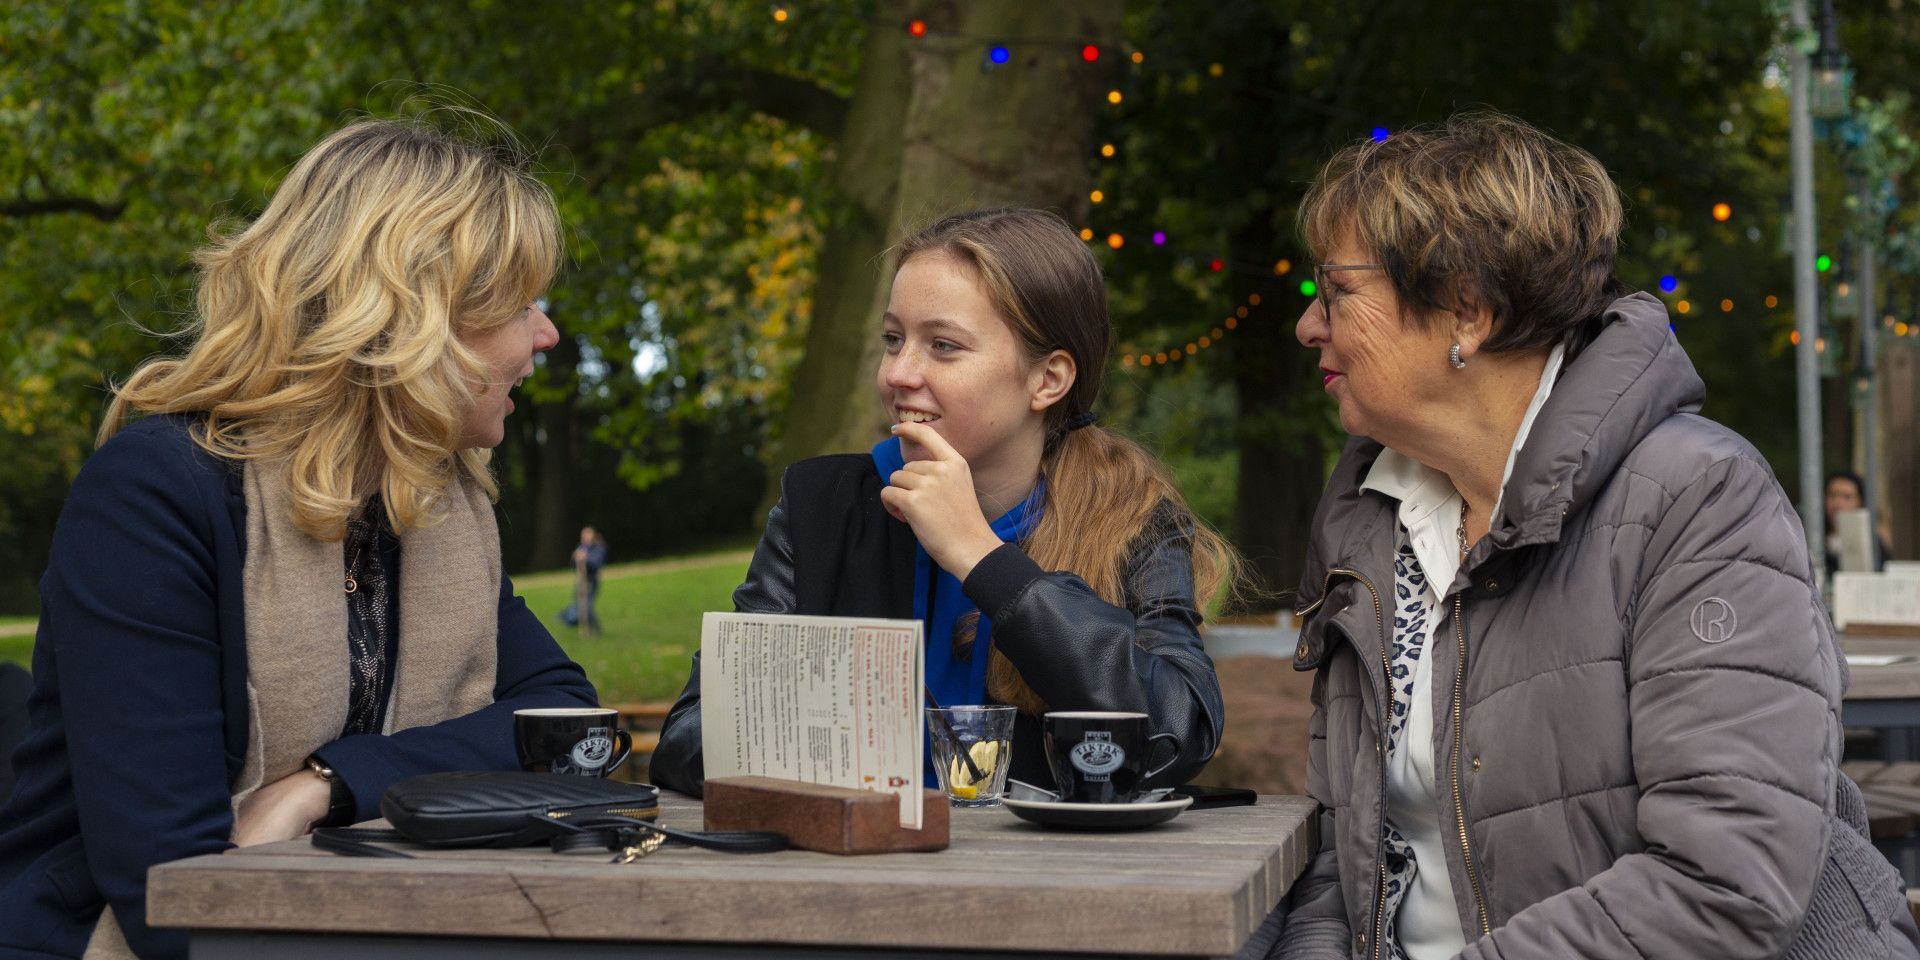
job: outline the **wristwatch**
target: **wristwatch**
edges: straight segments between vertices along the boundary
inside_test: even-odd
[[[314,826],[322,827],[347,825],[352,822],[355,809],[354,799],[350,789],[331,767],[318,757],[310,755],[305,760],[306,767],[329,784],[329,801],[327,815]]]

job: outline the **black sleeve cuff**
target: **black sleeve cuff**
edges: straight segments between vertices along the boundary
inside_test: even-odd
[[[315,826],[329,827],[348,826],[355,822],[356,805],[353,793],[344,780],[336,776],[333,780],[329,781],[329,805],[327,815]]]
[[[1033,561],[1014,543],[1004,543],[977,563],[962,585],[963,591],[989,619],[998,620],[1029,586],[1045,576],[1045,571]]]

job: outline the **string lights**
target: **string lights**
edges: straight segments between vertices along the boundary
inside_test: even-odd
[[[977,37],[935,28],[924,19],[914,18],[901,25],[908,37],[917,42],[941,41],[982,50],[981,70],[989,72],[1012,62],[1014,48],[1047,48],[1094,66],[1110,55],[1122,56],[1133,65],[1145,64],[1148,56],[1137,48],[1120,53],[1124,43],[1079,37]],[[1234,311],[1192,338],[1155,350],[1130,351],[1121,357],[1122,368],[1137,369],[1172,364],[1219,344],[1263,304],[1261,294],[1250,294]],[[1681,277],[1670,273],[1658,278],[1657,287],[1677,315],[1693,315],[1696,300],[1680,294]],[[1084,243],[1103,243],[1112,250],[1122,250],[1128,237],[1122,231],[1099,232],[1087,225],[1078,232]],[[1886,330],[1896,337],[1920,337],[1920,319],[1912,323],[1897,321],[1890,315],[1883,319]],[[1734,216],[1733,204],[1717,200],[1707,209],[1714,223],[1729,223]],[[1293,261],[1283,257],[1258,270],[1263,275],[1282,278],[1292,273]],[[1144,232],[1155,249],[1168,250],[1168,234],[1162,229]],[[1301,297],[1311,300],[1318,291],[1313,279],[1303,277],[1296,286]],[[1373,142],[1383,142],[1393,135],[1386,125],[1364,127]],[[1108,105],[1121,106],[1127,97],[1120,87],[1111,87],[1104,96]],[[1099,207],[1111,199],[1105,190],[1096,187],[1088,193],[1088,202]],[[1212,61],[1203,68],[1206,76],[1217,79],[1225,75],[1226,65]],[[1221,273],[1229,268],[1223,258],[1211,257],[1203,261],[1210,272]],[[1832,271],[1833,259],[1824,253],[1816,258],[1816,270],[1823,275]],[[1098,147],[1099,158],[1113,159],[1119,151],[1115,143],[1105,142]],[[1737,302],[1724,296],[1716,302],[1722,314],[1734,314]],[[1762,301],[1769,312],[1780,307],[1780,297],[1767,293]],[[784,24],[790,18],[786,7],[774,6],[773,19]],[[1703,300],[1702,311],[1716,301]],[[1253,272],[1236,265],[1235,272]]]
[[[1123,369],[1143,368],[1174,363],[1217,345],[1231,332],[1237,330],[1242,321],[1250,317],[1253,309],[1264,303],[1260,293],[1252,293],[1230,314],[1206,331],[1191,339],[1157,351],[1135,353],[1131,349],[1121,355],[1120,364]]]

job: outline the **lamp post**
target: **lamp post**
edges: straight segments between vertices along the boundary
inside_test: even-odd
[[[1863,499],[1869,512],[1870,529],[1877,530],[1876,520],[1883,492],[1879,488],[1877,454],[1877,337],[1880,313],[1876,285],[1876,254],[1873,236],[1865,235],[1860,242],[1861,259],[1859,279],[1862,310],[1858,319],[1860,353],[1856,373],[1857,397],[1860,413],[1860,434],[1858,440],[1864,484]],[[1872,203],[1871,187],[1863,185],[1860,195],[1863,203]]]
[[[1810,65],[1813,72],[1809,108],[1814,118],[1828,122],[1848,115],[1853,74],[1848,57],[1838,44],[1836,23],[1832,0],[1823,0],[1819,29],[1819,47],[1812,56]]]
[[[1793,267],[1796,327],[1800,339],[1795,351],[1799,445],[1800,510],[1816,583],[1825,584],[1824,556],[1825,546],[1818,359],[1814,345],[1818,336],[1818,292],[1814,261],[1814,209],[1810,99],[1813,71],[1806,53],[1797,42],[1790,44],[1790,146],[1793,211]],[[1807,0],[1791,0],[1790,23],[1796,34],[1803,35],[1809,26]],[[1823,9],[1823,26],[1831,26],[1830,4]],[[1823,49],[1831,42],[1823,39]]]

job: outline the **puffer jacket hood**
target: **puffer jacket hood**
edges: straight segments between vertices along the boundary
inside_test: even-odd
[[[1817,591],[1799,519],[1760,454],[1734,433],[1698,415],[1705,389],[1655,297],[1637,293],[1614,302],[1596,339],[1568,361],[1518,455],[1487,536],[1475,544],[1443,596],[1426,654],[1433,669],[1435,790],[1448,843],[1447,869],[1471,959],[1525,957],[1920,957],[1898,874],[1867,842],[1857,789],[1837,771],[1844,669]],[[1377,957],[1384,923],[1380,903],[1390,626],[1382,594],[1393,589],[1395,502],[1360,487],[1382,446],[1356,438],[1337,463],[1318,511],[1298,608],[1303,618],[1295,668],[1316,671],[1307,789],[1323,806],[1320,853],[1292,892],[1292,907],[1274,957]]]

